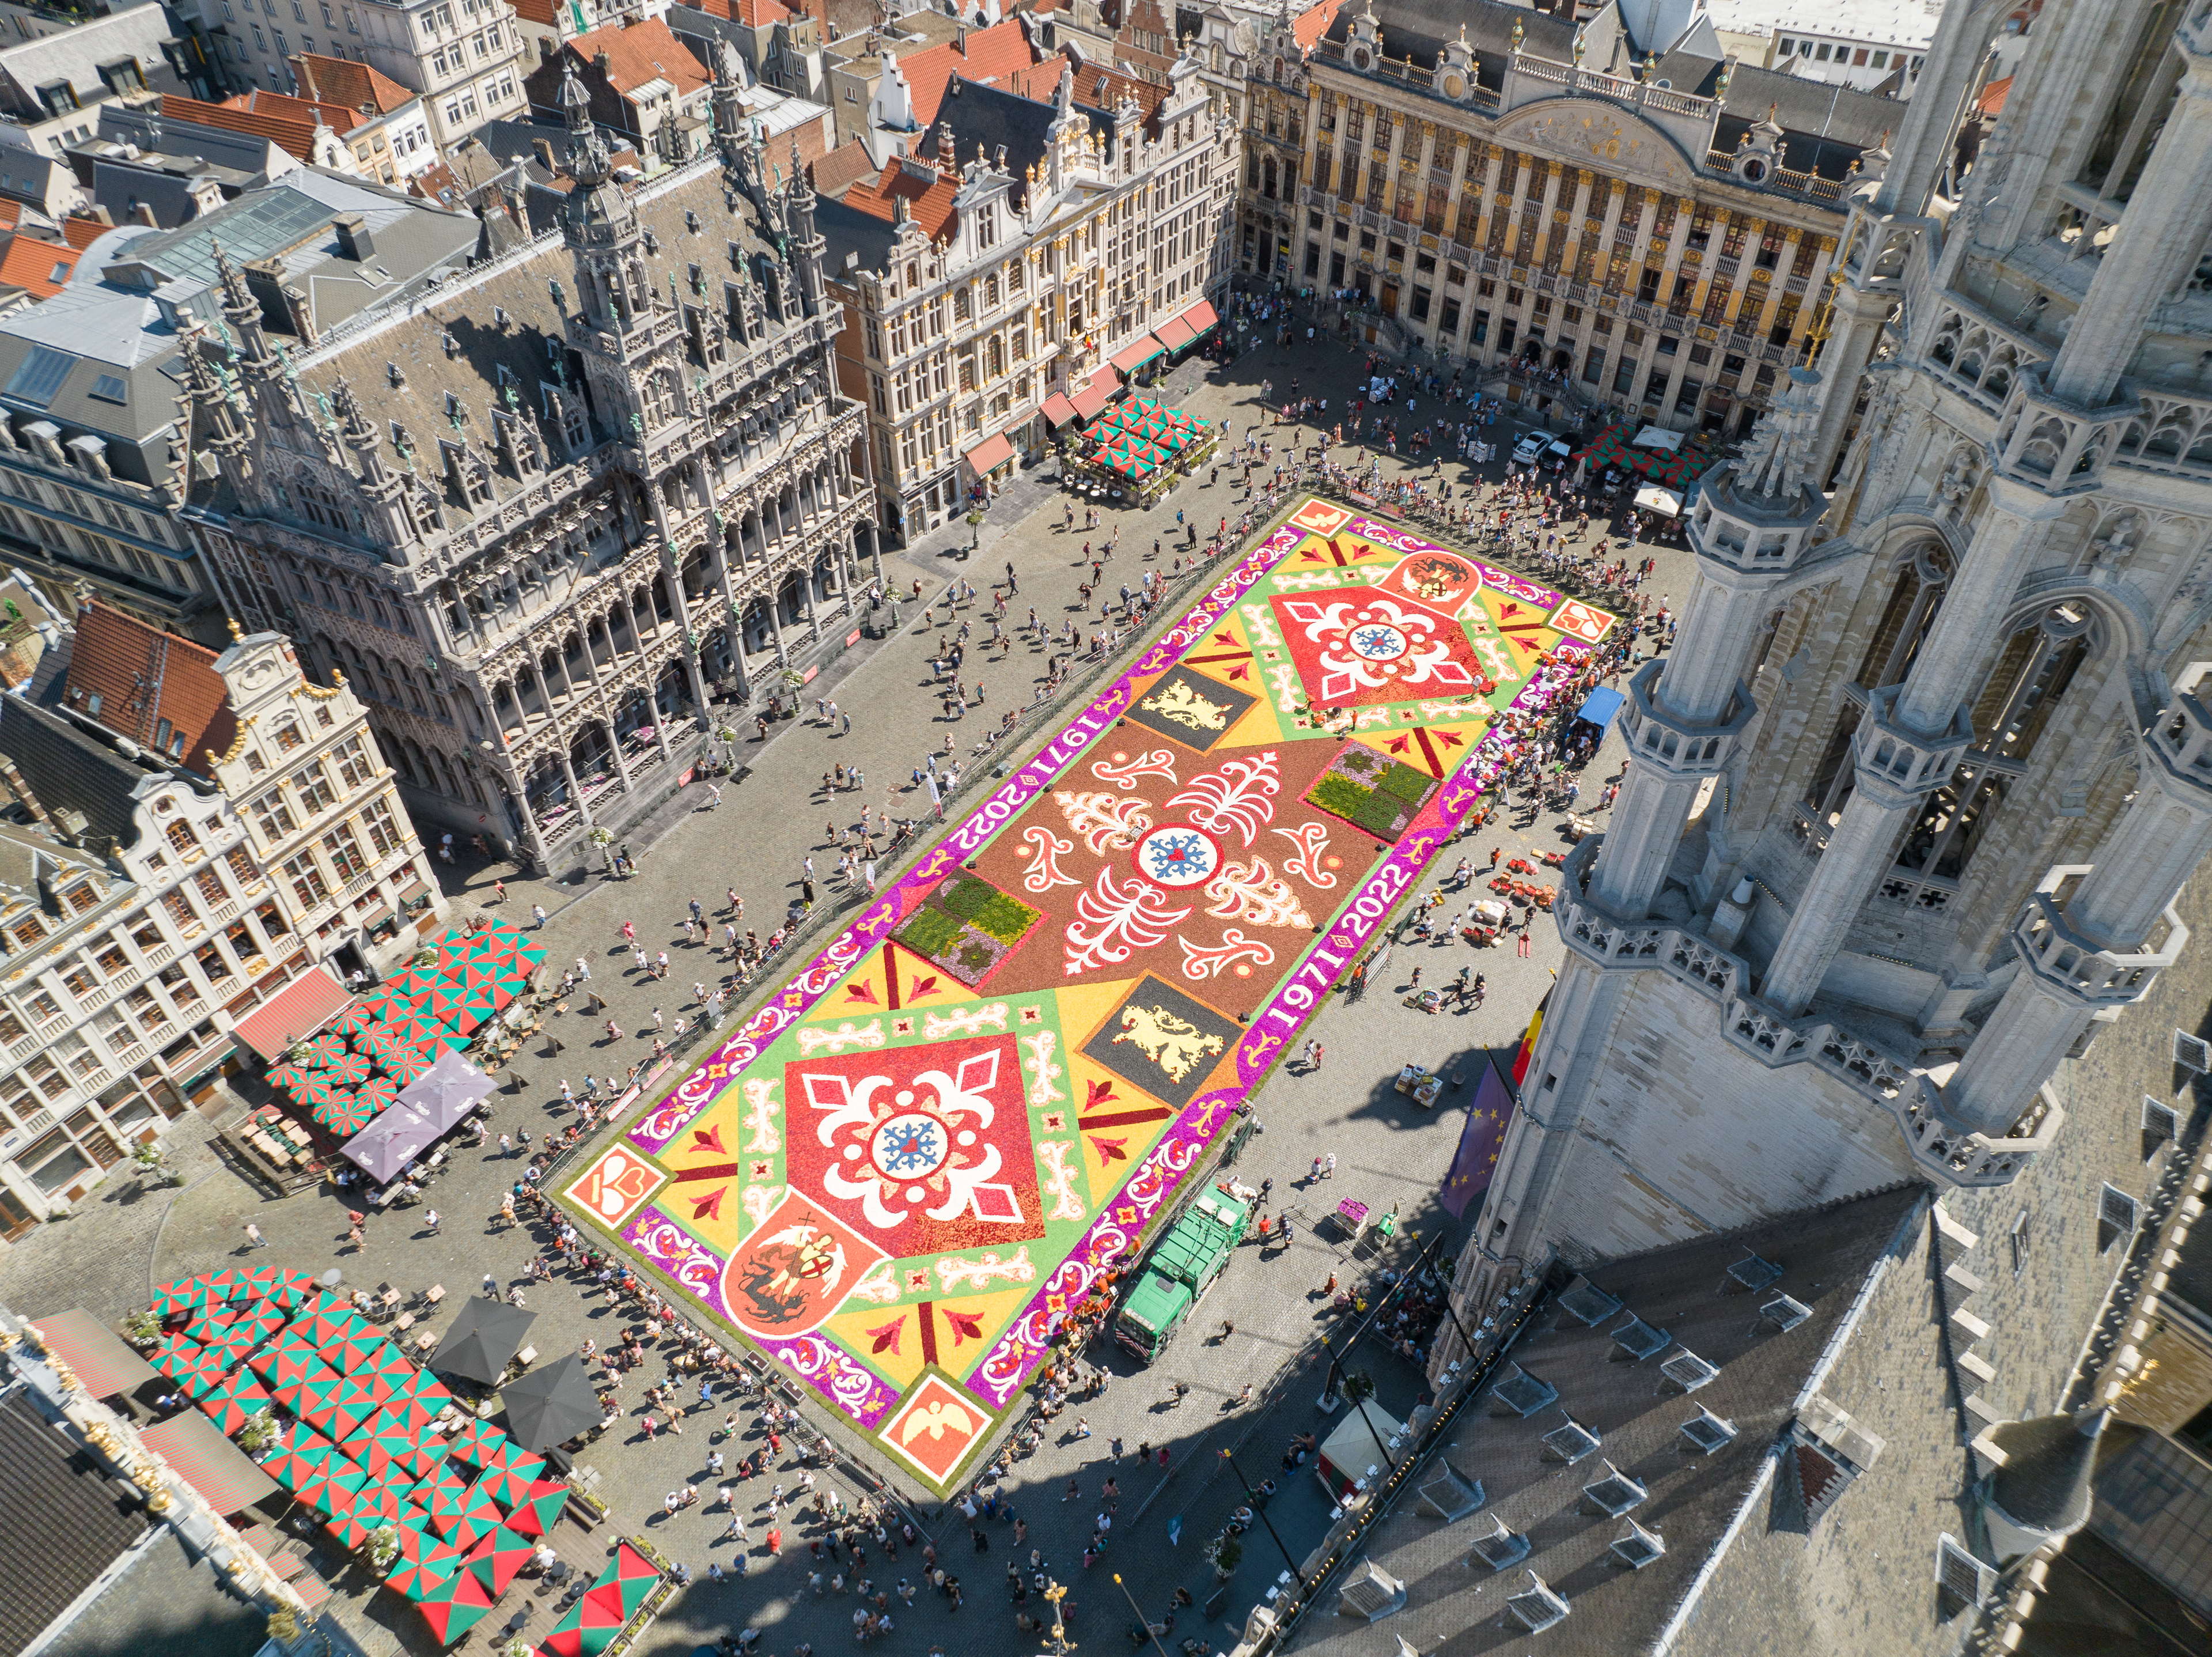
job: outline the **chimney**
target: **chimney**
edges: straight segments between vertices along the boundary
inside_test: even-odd
[[[160,228],[155,210],[150,204],[141,202],[135,204],[132,210],[132,218],[135,222],[153,228]]]
[[[557,173],[558,169],[552,143],[549,139],[540,137],[532,140],[532,148],[538,162],[550,174]]]
[[[112,225],[114,222],[110,210],[105,205],[94,204],[81,210],[76,216],[93,219],[105,225]]]
[[[374,256],[375,250],[374,239],[362,214],[349,213],[334,217],[333,223],[341,257],[364,263]]]
[[[9,755],[0,753],[0,781],[3,781],[34,820],[51,830],[56,826]]]

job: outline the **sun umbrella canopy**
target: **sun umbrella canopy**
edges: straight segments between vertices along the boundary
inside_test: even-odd
[[[470,1547],[504,1523],[504,1514],[488,1492],[475,1484],[459,1484],[441,1476],[429,1486],[428,1512],[431,1526],[441,1536],[459,1547]]]
[[[301,1485],[320,1476],[322,1467],[299,1448],[287,1447],[280,1449],[260,1464],[263,1471],[286,1489],[296,1493]]]
[[[195,1401],[226,1435],[235,1436],[256,1416],[271,1408],[272,1398],[249,1371],[222,1378]]]
[[[295,1046],[292,1053],[292,1062],[305,1068],[327,1070],[347,1055],[343,1038],[334,1033],[324,1033],[304,1044]]]
[[[227,1367],[222,1358],[198,1343],[173,1335],[165,1338],[149,1356],[152,1366],[173,1380],[180,1384],[195,1380],[211,1381],[221,1377]]]
[[[402,1173],[409,1164],[439,1137],[439,1131],[428,1119],[406,1106],[395,1104],[376,1116],[342,1147],[343,1154],[380,1184],[386,1184]]]
[[[332,1081],[342,1086],[357,1086],[368,1078],[374,1068],[374,1060],[367,1055],[349,1051],[339,1055],[330,1067],[329,1074]]]
[[[661,1575],[627,1541],[617,1543],[615,1556],[594,1585],[556,1624],[539,1649],[549,1657],[595,1657],[606,1648],[641,1605]]]
[[[452,1129],[477,1102],[492,1093],[494,1085],[489,1077],[458,1054],[449,1052],[441,1056],[406,1087],[401,1100],[427,1117],[442,1131]]]
[[[410,1599],[420,1600],[423,1595],[447,1581],[463,1565],[463,1555],[440,1541],[433,1550],[415,1559],[407,1558],[403,1543],[403,1556],[386,1579],[388,1585]],[[400,1532],[403,1538],[419,1534],[403,1526]]]
[[[342,1471],[336,1463],[319,1468],[293,1488],[295,1495],[302,1502],[313,1506],[327,1517],[350,1511],[354,1494],[368,1484],[368,1476],[348,1461]]]
[[[291,1341],[270,1346],[253,1354],[246,1366],[276,1389],[319,1379],[334,1380],[337,1378],[318,1350],[301,1342]]]
[[[502,1376],[507,1365],[520,1349],[535,1315],[530,1311],[480,1297],[472,1297],[464,1305],[455,1323],[439,1345],[432,1362],[437,1372],[487,1386],[496,1385]]]
[[[550,1535],[566,1506],[570,1492],[566,1485],[544,1480],[531,1482],[517,1499],[510,1505],[507,1522],[508,1528],[520,1535],[541,1538]]]
[[[514,1468],[487,1467],[480,1474],[477,1483],[503,1510],[511,1508],[526,1495],[534,1481],[532,1474]]]
[[[286,1090],[294,1100],[310,1107],[328,1104],[338,1097],[341,1090],[331,1078],[320,1075],[303,1075],[302,1079],[290,1085]]]
[[[445,1463],[447,1453],[442,1435],[393,1419],[381,1413],[364,1433],[348,1441],[350,1451],[374,1477],[382,1477],[389,1469],[396,1469],[418,1481],[433,1477]]]
[[[501,1395],[512,1437],[530,1451],[541,1450],[577,1436],[599,1423],[603,1413],[580,1354],[569,1353],[550,1364],[541,1366],[504,1389]]]
[[[425,1594],[417,1604],[434,1636],[441,1644],[452,1644],[491,1611],[491,1601],[475,1576],[465,1569],[458,1571]]]
[[[496,1599],[534,1553],[533,1544],[501,1526],[482,1538],[468,1554],[468,1569],[476,1575],[489,1596]]]

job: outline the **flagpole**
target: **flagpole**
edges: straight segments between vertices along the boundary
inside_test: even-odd
[[[1244,1490],[1254,1514],[1267,1530],[1298,1584],[1302,1594],[1309,1586],[1297,1563],[1291,1556],[1265,1513],[1263,1506],[1233,1459],[1231,1451],[1224,1447],[1219,1453],[1224,1463],[1229,1465]]]

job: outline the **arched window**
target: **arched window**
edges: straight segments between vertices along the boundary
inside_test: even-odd
[[[1899,854],[1898,868],[1911,874],[1955,881],[1960,875],[2088,651],[2091,612],[2078,603],[2062,601],[2010,636],[1972,708],[1977,741],[1949,782],[1930,795]]]
[[[1899,568],[1890,597],[1865,653],[1855,682],[1866,690],[1877,690],[1900,682],[1908,672],[1938,612],[1951,569],[1948,554],[1932,543],[1920,549]],[[1857,703],[1846,700],[1805,800],[1815,831],[1821,838],[1838,818],[1855,785],[1855,771],[1850,761],[1850,742],[1861,714]]]

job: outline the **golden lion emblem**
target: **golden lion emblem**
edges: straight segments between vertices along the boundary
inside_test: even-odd
[[[1229,705],[1212,702],[1197,694],[1187,681],[1177,680],[1154,692],[1139,704],[1142,708],[1194,730],[1220,731],[1225,728]]]
[[[1220,1054],[1224,1045],[1221,1036],[1201,1031],[1193,1023],[1162,1008],[1132,1005],[1122,1011],[1120,1033],[1112,1039],[1114,1045],[1127,1042],[1135,1046],[1173,1081],[1179,1083],[1186,1080],[1204,1059]]]

